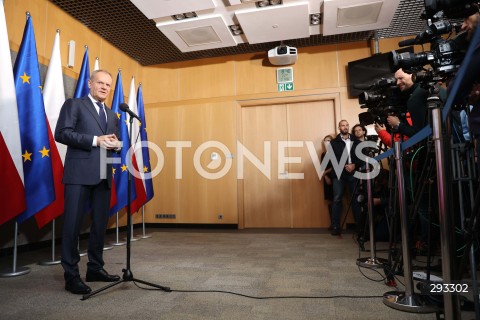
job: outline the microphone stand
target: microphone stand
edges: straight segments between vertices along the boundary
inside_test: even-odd
[[[171,288],[155,284],[142,280],[135,278],[134,277],[130,267],[131,253],[131,224],[132,226],[131,217],[131,197],[132,175],[130,171],[131,170],[127,170],[128,177],[127,184],[128,189],[127,194],[128,201],[127,208],[127,235],[126,246],[127,250],[126,267],[125,269],[122,269],[123,273],[123,277],[119,281],[113,282],[101,288],[91,292],[89,294],[83,295],[81,300],[85,300],[98,293],[124,282],[137,282],[153,287],[160,289],[166,292],[171,292]],[[132,126],[134,117],[129,116],[129,141],[132,142]]]

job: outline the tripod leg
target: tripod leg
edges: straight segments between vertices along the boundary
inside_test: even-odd
[[[86,300],[92,296],[105,290],[119,284],[123,282],[125,282],[126,281],[122,279],[116,282],[113,282],[108,285],[93,291],[88,294],[82,296],[81,300],[83,301]]]
[[[160,289],[166,292],[171,292],[171,291],[170,287],[163,286],[155,284],[142,280],[134,278],[133,277],[132,281],[140,283],[153,287]]]

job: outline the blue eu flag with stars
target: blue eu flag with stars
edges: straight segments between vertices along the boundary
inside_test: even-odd
[[[31,16],[27,14],[27,20],[20,49],[14,65],[14,76],[17,100],[23,162],[26,203],[26,210],[17,217],[17,222],[22,223],[34,215],[53,201],[55,197],[50,149],[47,127],[47,122],[42,93],[35,38]]]

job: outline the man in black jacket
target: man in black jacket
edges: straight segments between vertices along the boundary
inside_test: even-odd
[[[427,106],[426,104],[428,96],[428,92],[417,83],[414,83],[412,79],[412,75],[403,71],[402,69],[398,69],[395,73],[395,77],[399,88],[406,100],[406,106],[411,118],[412,124],[410,126],[407,122],[403,122],[396,116],[388,116],[387,121],[389,125],[399,133],[406,136],[411,137],[425,126],[427,121]]]
[[[355,172],[361,165],[361,161],[355,154],[355,149],[359,143],[349,132],[349,123],[345,120],[341,120],[338,127],[340,132],[330,144],[337,162],[341,167],[331,173],[333,188],[332,221],[332,226],[331,235],[338,235],[341,233],[340,226],[340,220],[342,208],[342,200],[345,187],[348,185],[351,194],[353,195],[357,187],[358,179],[354,177]],[[360,221],[361,213],[360,204],[354,200],[352,202],[352,209],[356,223]]]

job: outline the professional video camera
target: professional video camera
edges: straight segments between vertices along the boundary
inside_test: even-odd
[[[468,44],[465,40],[466,32],[458,33],[461,25],[453,23],[445,18],[461,18],[473,5],[474,1],[434,0],[425,0],[425,12],[421,17],[427,21],[427,27],[414,38],[398,42],[400,47],[413,45],[417,44],[422,45],[426,43],[430,43],[431,50],[418,53],[398,53],[395,51],[391,51],[391,66],[392,70],[396,70],[400,68],[409,73],[415,73],[423,69],[423,66],[428,65],[432,67],[432,73],[438,77],[445,79],[454,75],[461,63],[465,54]],[[455,33],[458,34],[454,37],[445,39],[442,35],[451,34]]]
[[[392,77],[393,78],[381,78],[375,81],[369,86],[362,88],[364,89],[368,89],[358,96],[358,100],[361,108],[368,108],[367,112],[359,113],[359,120],[362,125],[369,125],[375,123],[384,124],[388,123],[386,119],[389,115],[393,115],[404,118],[406,113],[405,100],[396,84],[396,79]]]
[[[444,34],[452,33],[456,26],[447,20],[442,20],[443,12],[434,16],[438,21],[431,23],[425,30],[418,34],[415,38],[398,42],[400,47],[416,44],[422,45],[430,42],[431,50],[418,53],[413,53],[407,52],[398,54],[395,50],[391,52],[391,66],[392,70],[396,70],[400,68],[409,73],[414,73],[422,70],[424,66],[429,64],[433,69],[434,73],[446,77],[455,73],[458,69],[464,56],[466,48],[462,45],[463,41],[460,41],[464,36],[458,36],[451,39],[445,39],[440,36]]]

